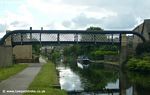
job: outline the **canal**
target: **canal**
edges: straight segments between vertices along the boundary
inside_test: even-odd
[[[122,70],[124,71],[115,68],[105,67],[101,64],[90,64],[90,66],[88,68],[84,69],[78,67],[76,63],[76,61],[66,61],[62,60],[56,63],[56,68],[59,73],[59,80],[61,88],[67,91],[69,95],[150,95],[150,77],[148,74],[144,74],[140,73],[130,72],[126,70]]]

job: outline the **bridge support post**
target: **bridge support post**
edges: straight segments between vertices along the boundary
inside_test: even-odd
[[[12,41],[11,43],[12,40],[10,35],[6,40],[5,38],[5,42],[4,45],[0,46],[0,67],[4,67],[11,66],[13,63],[13,54]]]
[[[120,53],[120,67],[123,67],[123,63],[127,60],[127,41],[126,34],[121,34],[121,40]]]
[[[0,67],[4,67],[11,66],[13,63],[13,56],[11,55],[13,55],[12,51],[12,47],[10,46],[0,46]]]

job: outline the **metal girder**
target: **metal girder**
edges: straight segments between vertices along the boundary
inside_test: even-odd
[[[18,45],[23,44],[21,45],[36,44],[47,44],[45,45],[52,44],[86,44],[113,44],[120,45],[121,43],[121,35],[124,34],[132,34],[138,36],[143,42],[146,41],[144,37],[140,34],[136,32],[130,31],[98,31],[74,30],[13,30],[15,31],[11,31],[4,35],[4,36],[0,41],[0,45],[4,45],[6,39],[11,36],[12,45]]]

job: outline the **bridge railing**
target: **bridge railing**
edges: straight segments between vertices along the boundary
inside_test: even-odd
[[[121,35],[124,34],[132,34],[137,36],[141,38],[141,40],[145,41],[145,38],[143,36],[136,32],[128,31],[94,31],[76,30],[16,30],[8,33],[0,40],[0,45],[2,45],[4,44],[6,39],[11,36],[11,40],[13,45],[17,45],[32,44],[66,44],[74,44],[78,43],[91,44],[116,44],[120,45],[121,43]]]

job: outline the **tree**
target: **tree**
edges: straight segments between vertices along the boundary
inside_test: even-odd
[[[90,35],[92,34],[83,34],[81,37],[81,41],[103,41],[107,39],[107,36],[104,34],[96,34]],[[86,31],[89,32],[101,32],[104,30],[99,27],[89,27],[91,28],[87,28]]]
[[[104,38],[104,39],[108,38],[104,35],[95,35],[97,34],[92,35],[88,34],[85,34],[81,36],[81,41],[98,41],[99,39],[100,38]],[[90,56],[90,52],[97,50],[97,48],[100,46],[96,47],[93,45],[81,45],[80,48],[82,50],[82,54],[85,55],[86,55]],[[88,32],[101,32],[104,30],[99,27],[90,27],[85,30]]]
[[[40,52],[41,45],[32,45],[32,48],[33,54],[38,55],[40,55],[41,51]]]

